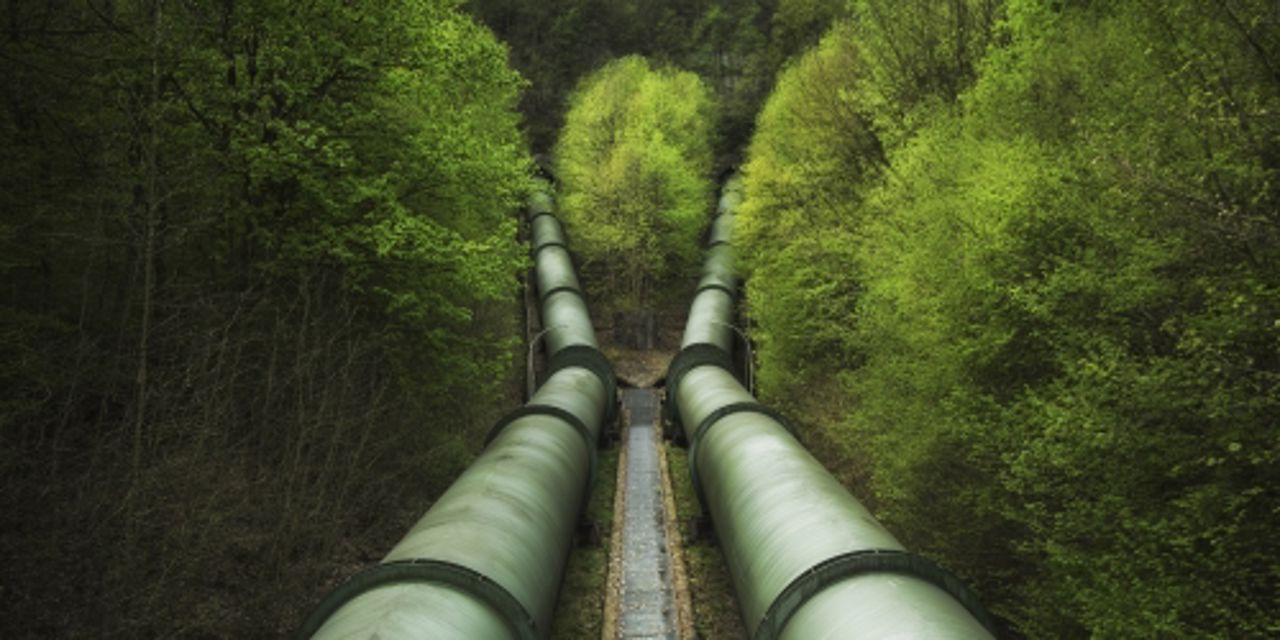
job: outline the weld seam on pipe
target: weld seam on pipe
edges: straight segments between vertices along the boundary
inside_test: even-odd
[[[664,403],[664,410],[668,421],[682,437],[686,436],[674,398],[682,378],[695,367],[707,365],[717,366],[736,377],[735,367],[729,354],[718,346],[708,343],[695,343],[685,347],[678,352],[669,365],[666,377],[666,388],[671,390],[668,395],[669,401]]]
[[[995,635],[995,625],[971,589],[952,574],[925,557],[903,550],[877,549],[863,549],[833,556],[808,568],[791,581],[773,600],[752,637],[753,640],[775,640],[780,636],[788,621],[804,604],[830,586],[849,578],[868,573],[898,573],[923,580],[941,589],[962,605],[982,626]]]
[[[448,561],[432,559],[409,559],[379,564],[361,571],[350,578],[339,587],[330,592],[305,620],[296,637],[300,639],[309,638],[323,626],[330,616],[348,602],[365,593],[381,587],[407,583],[437,583],[454,587],[478,599],[499,612],[518,640],[539,640],[539,635],[536,621],[514,595],[499,583],[470,568]]]
[[[594,374],[600,381],[605,389],[606,413],[602,425],[608,425],[617,415],[617,380],[608,359],[598,348],[586,345],[571,345],[558,350],[551,358],[547,365],[546,375],[547,379],[559,370],[572,367],[584,368]],[[593,448],[596,444],[590,443]]]
[[[712,411],[702,420],[694,431],[690,441],[691,447],[696,446],[706,432],[722,418],[736,413],[747,412],[761,414],[775,421],[786,431],[798,440],[797,432],[785,417],[774,409],[757,401],[743,401],[723,405]]]
[[[590,429],[581,419],[563,408],[542,404],[526,404],[507,413],[494,425],[486,436],[485,444],[486,448],[509,426],[518,419],[536,415],[544,415],[556,418],[566,423],[576,431],[582,439],[589,453],[589,475],[588,486],[593,486],[597,473],[598,461],[597,446]]]
[[[708,290],[715,290],[722,291],[731,297],[736,297],[736,291],[732,288],[724,284],[716,282],[702,284],[695,290],[694,295],[696,296]]]
[[[517,419],[533,415],[548,415],[559,419],[565,422],[575,429],[588,447],[594,449],[591,432],[584,422],[568,411],[559,407],[541,404],[528,404],[517,408],[507,413],[492,427],[487,436],[485,442],[486,447],[504,430]]]
[[[536,262],[541,251],[551,247],[559,247],[568,252],[569,248],[566,242],[562,242],[557,240],[553,240],[541,244],[535,247],[531,253],[531,258]]]
[[[553,287],[540,295],[540,301],[543,305],[553,294],[568,292],[574,294],[585,302],[585,296],[577,287],[570,285],[562,285]]]
[[[797,433],[789,421],[780,413],[768,406],[755,401],[743,401],[720,406],[704,417],[688,439],[688,458],[691,480],[696,496],[704,514],[710,513],[698,470],[697,457],[698,444],[706,433],[722,419],[732,414],[748,412],[761,415],[775,422],[799,442]]]

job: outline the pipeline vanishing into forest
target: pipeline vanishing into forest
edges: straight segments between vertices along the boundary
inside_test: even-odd
[[[613,419],[616,409],[616,380],[606,357],[600,352],[559,221],[554,217],[548,187],[531,198],[529,211],[536,276],[548,363],[545,380],[526,404],[503,417],[490,431],[485,450],[378,565],[360,572],[326,596],[305,621],[297,637],[334,639],[455,638],[515,638],[529,640],[546,638],[570,546],[594,478],[597,443],[603,426]]]
[[[711,230],[703,272],[692,302],[680,350],[666,373],[668,418],[688,444],[691,477],[700,505],[712,522],[732,578],[744,624],[754,640],[881,637],[991,638],[995,634],[988,614],[961,582],[927,559],[910,553],[804,449],[783,417],[757,401],[735,376],[733,319],[737,288],[730,242],[734,211],[741,200],[740,180],[727,180]],[[616,381],[606,357],[600,352],[559,221],[552,214],[551,198],[545,190],[532,196],[529,209],[532,247],[548,361],[546,379],[526,404],[501,418],[489,434],[486,449],[379,564],[355,575],[323,599],[300,628],[298,637],[353,640],[407,638],[546,638],[573,535],[594,478],[598,435],[616,411]]]
[[[734,212],[741,200],[741,181],[735,176],[726,182],[712,229],[703,273],[690,309],[681,348],[666,374],[668,418],[688,443],[691,478],[704,513],[710,517],[729,570],[746,628],[755,640],[780,638],[796,640],[903,637],[938,638],[992,638],[995,632],[989,616],[966,586],[929,560],[910,553],[799,443],[784,418],[757,401],[735,376],[732,358],[733,312],[737,286],[730,243]]]

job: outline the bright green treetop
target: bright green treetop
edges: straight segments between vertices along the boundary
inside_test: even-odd
[[[563,212],[587,271],[597,271],[604,288],[620,295],[624,304],[643,305],[656,283],[690,272],[698,256],[697,235],[708,216],[711,195],[712,139],[715,111],[709,91],[696,75],[668,68],[655,69],[642,57],[632,56],[613,61],[582,81],[573,95],[566,124],[556,148],[556,164],[563,187]]]

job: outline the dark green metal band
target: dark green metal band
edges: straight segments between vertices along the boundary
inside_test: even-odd
[[[713,248],[722,244],[729,244],[731,241],[724,239],[715,239],[714,236],[717,229],[720,224],[723,217],[727,215],[732,215],[732,212],[726,211],[719,211],[712,220],[711,224],[707,227],[706,236],[706,248],[708,251]]]
[[[606,413],[604,423],[609,425],[617,416],[617,381],[609,360],[599,349],[586,345],[571,345],[560,350],[553,355],[548,363],[546,373],[548,378],[558,370],[570,367],[581,367],[589,370],[596,375],[605,388]]]
[[[699,366],[710,365],[718,366],[736,376],[735,366],[729,353],[714,344],[706,343],[695,343],[684,348],[673,358],[669,366],[665,380],[668,401],[663,404],[667,420],[676,428],[679,435],[687,440],[674,399],[678,391],[680,382],[687,372]]]
[[[588,486],[594,486],[598,462],[597,446],[587,425],[575,415],[562,408],[549,405],[533,404],[527,404],[505,414],[491,429],[486,436],[485,448],[504,430],[517,419],[533,415],[547,415],[561,420],[567,423],[577,431],[587,448],[589,457],[589,473]]]
[[[540,636],[535,619],[530,615],[521,602],[499,583],[470,568],[443,560],[425,559],[414,559],[381,564],[359,572],[330,593],[309,615],[294,637],[299,640],[311,638],[323,625],[333,613],[358,596],[377,588],[402,583],[440,583],[456,588],[478,599],[498,612],[508,625],[515,637],[521,640],[538,640]]]
[[[770,407],[755,401],[744,401],[724,405],[714,410],[701,421],[693,432],[690,442],[691,447],[696,445],[710,428],[721,419],[734,413],[747,412],[762,414],[776,421],[790,434],[798,439],[795,429],[783,415]]]
[[[780,636],[788,621],[806,602],[829,586],[857,574],[872,573],[894,573],[908,575],[931,583],[950,595],[967,610],[981,624],[994,635],[998,632],[988,613],[971,590],[951,574],[928,559],[905,551],[895,550],[866,549],[833,556],[811,567],[792,580],[775,598],[756,628],[752,640],[774,640]]]
[[[729,295],[731,299],[737,296],[736,291],[732,288],[720,283],[708,283],[698,287],[694,293],[695,297],[705,291],[710,290],[719,290]]]
[[[538,256],[542,250],[551,247],[559,247],[563,249],[567,252],[569,251],[567,244],[559,241],[550,241],[537,246],[531,251],[531,258],[536,262]]]
[[[541,293],[539,302],[544,304],[549,297],[554,294],[564,292],[572,292],[585,302],[585,296],[578,288],[567,285],[553,287],[545,292]]]
[[[552,211],[540,211],[532,214],[529,218],[530,226],[539,216],[552,216],[553,220],[558,221]]]
[[[724,405],[714,410],[703,419],[694,430],[688,441],[688,458],[691,480],[698,502],[705,514],[707,510],[707,504],[697,467],[697,452],[698,444],[709,430],[723,418],[736,413],[749,412],[764,415],[781,425],[787,432],[798,440],[798,436],[794,428],[784,416],[772,408],[755,401],[745,401]]]
[[[485,443],[486,447],[504,430],[513,422],[520,418],[533,415],[545,415],[557,418],[567,423],[577,431],[587,446],[594,452],[595,446],[590,431],[584,422],[576,416],[563,408],[548,405],[534,404],[528,404],[507,413],[491,428],[486,437]]]

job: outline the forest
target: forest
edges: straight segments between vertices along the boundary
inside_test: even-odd
[[[759,396],[791,417],[804,444],[905,543],[968,582],[1011,637],[1273,637],[1280,628],[1280,105],[1280,5],[1270,0],[547,0],[430,0],[362,1],[10,0],[0,22],[0,522],[0,629],[6,637],[283,637],[329,587],[380,556],[484,446],[484,433],[524,389],[524,281],[529,265],[519,219],[542,155],[559,179],[563,214],[596,316],[665,305],[692,291],[718,177],[736,167],[745,192],[734,238],[745,282],[742,321],[754,346]]]

